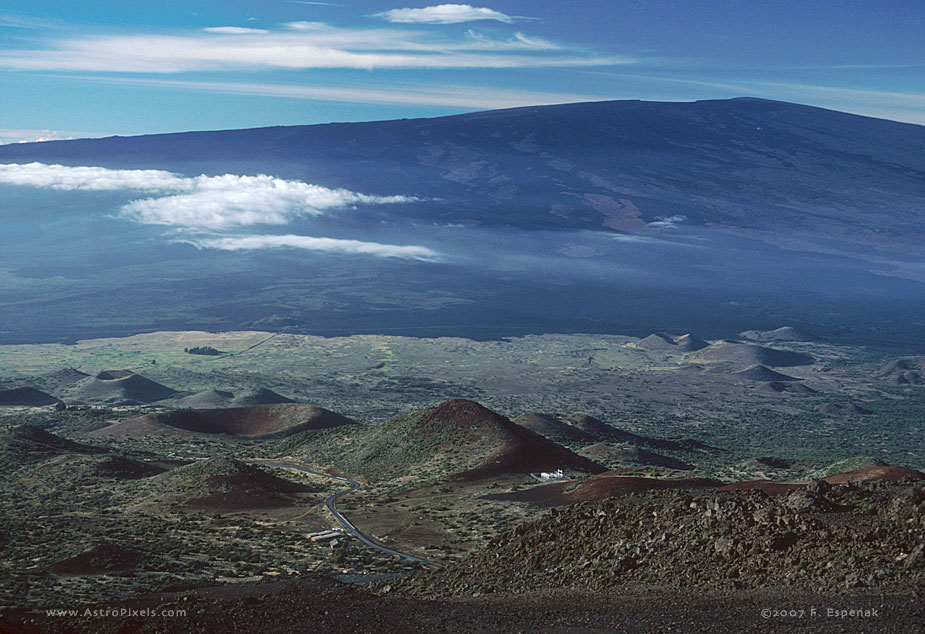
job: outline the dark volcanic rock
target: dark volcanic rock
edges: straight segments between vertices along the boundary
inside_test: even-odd
[[[640,339],[637,344],[639,347],[651,350],[667,350],[665,351],[677,350],[677,344],[671,336],[663,333],[653,333],[644,338]]]
[[[689,333],[677,337],[666,333],[654,333],[638,341],[637,345],[643,349],[680,352],[693,352],[708,347],[709,344],[705,341],[694,335]]]
[[[566,442],[593,443],[598,439],[596,435],[570,424],[553,415],[528,412],[515,418],[513,422],[552,440],[559,442]]]
[[[0,390],[0,405],[17,406],[43,406],[57,404],[60,400],[44,392],[32,387],[21,387],[3,390]]]
[[[810,365],[815,362],[809,354],[776,349],[756,345],[725,341],[721,341],[690,354],[688,358],[698,361],[724,362],[735,365],[748,367],[758,365],[779,367],[784,366],[795,366]]]
[[[754,463],[776,469],[788,469],[793,465],[792,461],[773,457],[761,457],[755,459]]]
[[[756,391],[768,394],[781,394],[783,393],[808,395],[817,394],[817,391],[801,383],[794,382],[770,381],[771,382],[760,383],[754,387]],[[798,379],[793,380],[798,382]]]
[[[764,382],[782,382],[799,381],[800,379],[775,371],[763,365],[755,365],[743,370],[735,372],[734,375],[745,379]]]
[[[884,378],[890,379],[901,385],[925,385],[925,356],[918,356],[914,357],[904,357],[886,364],[880,371],[880,376]]]
[[[825,511],[832,508],[832,504],[818,492],[814,491],[808,487],[796,490],[786,496],[784,500],[784,505],[789,509],[798,513],[813,510]]]
[[[45,381],[52,384],[59,388],[71,386],[91,376],[70,366],[50,373],[41,378]]]
[[[487,548],[445,568],[400,582],[400,592],[437,596],[529,590],[546,587],[600,588],[641,582],[691,588],[759,586],[790,586],[802,588],[845,587],[857,582],[887,588],[917,588],[925,579],[925,563],[920,553],[925,531],[925,485],[879,483],[829,487],[817,481],[776,499],[754,491],[700,492],[654,491],[554,509],[543,518],[522,525],[492,541]]]
[[[234,407],[242,407],[256,405],[263,405],[287,403],[295,403],[292,399],[281,395],[267,388],[260,388],[255,390],[249,391],[235,396],[230,405]]]
[[[78,399],[87,402],[111,405],[133,405],[150,403],[168,398],[176,394],[175,390],[128,370],[113,370],[98,373],[94,380],[83,386],[79,392]]]
[[[313,490],[307,486],[277,477],[257,467],[229,458],[213,458],[172,469],[152,477],[145,478],[131,494],[131,500],[137,504],[202,509],[235,510],[292,506],[302,500],[303,495]]]
[[[104,542],[96,545],[77,555],[57,561],[47,566],[47,571],[59,574],[88,575],[102,574],[121,571],[136,567],[145,560],[145,555],[140,552],[111,543]]]
[[[708,342],[692,334],[688,333],[674,339],[679,349],[685,352],[693,352],[705,348],[709,346]]]
[[[92,432],[94,437],[131,436],[142,436],[152,434],[174,434],[183,432],[266,439],[287,437],[301,432],[357,424],[356,422],[329,410],[306,404],[282,403],[269,405],[256,405],[245,407],[181,410],[148,414],[121,422]]]
[[[617,465],[622,466],[634,465],[663,467],[669,469],[689,471],[695,469],[692,464],[634,446],[622,446],[603,443],[597,443],[580,449],[578,453],[596,462],[613,467]]]
[[[107,449],[83,444],[71,441],[33,426],[23,425],[18,425],[0,429],[0,468],[36,462],[52,457],[65,454],[75,454],[88,455],[106,453]]]
[[[226,407],[230,407],[235,396],[232,392],[214,389],[199,392],[179,394],[169,401],[173,407],[180,409],[212,409]]]
[[[120,456],[112,456],[96,464],[95,472],[100,476],[122,480],[134,480],[149,477],[163,473],[166,469],[162,466],[146,463]]]

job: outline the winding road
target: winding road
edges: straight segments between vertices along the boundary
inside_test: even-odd
[[[361,485],[357,482],[347,478],[335,476],[309,469],[301,465],[290,462],[271,460],[255,460],[251,463],[293,470],[347,484],[349,488],[340,491],[330,496],[325,499],[325,506],[339,524],[344,528],[348,535],[355,538],[370,547],[406,560],[432,567],[441,567],[437,563],[389,548],[378,543],[368,537],[358,530],[335,506],[337,500],[342,496],[353,492],[359,489]]]

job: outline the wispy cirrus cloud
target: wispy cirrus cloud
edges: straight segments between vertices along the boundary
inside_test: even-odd
[[[373,17],[378,17],[393,23],[433,24],[451,24],[484,20],[493,20],[508,23],[513,22],[513,17],[492,9],[464,4],[443,4],[421,8],[405,8],[389,10],[373,14]]]
[[[489,90],[474,90],[472,86],[431,84],[392,84],[381,86],[367,84],[362,87],[324,86],[265,83],[177,80],[171,79],[79,76],[81,80],[221,93],[225,94],[248,95],[317,101],[397,105],[417,105],[456,108],[490,109],[607,100],[615,97],[611,94],[562,93],[496,88]]]
[[[182,34],[138,34],[55,39],[40,47],[0,50],[0,69],[149,73],[160,74],[200,71],[260,70],[290,70],[328,68],[352,69],[546,68],[561,67],[587,67],[634,63],[633,59],[602,55],[564,48],[549,41],[519,33],[507,38],[491,38],[470,32],[460,37],[405,28],[341,28],[318,22],[291,22],[272,30],[230,26],[218,26]]]
[[[904,92],[859,88],[849,88],[831,85],[765,80],[731,79],[727,80],[697,79],[640,75],[626,75],[626,77],[635,77],[652,81],[676,83],[731,90],[744,94],[758,95],[770,98],[784,94],[791,98],[817,98],[822,97],[836,99],[921,108],[925,108],[925,92]]]
[[[562,47],[546,39],[532,36],[528,36],[520,32],[516,32],[511,38],[501,40],[488,37],[471,29],[466,32],[466,36],[473,44],[478,46],[484,50],[519,50],[550,51],[561,50]]]
[[[269,32],[265,29],[258,29],[245,27],[229,26],[225,26],[221,27],[207,27],[202,29],[203,32],[230,35],[240,35],[264,33]]]
[[[68,140],[78,138],[92,137],[94,133],[74,131],[67,131],[47,129],[24,129],[0,128],[0,145],[6,144],[17,143],[38,142],[56,140]]]
[[[0,28],[27,29],[34,30],[38,30],[61,27],[62,23],[53,20],[15,14],[0,14]]]
[[[428,261],[440,260],[439,254],[430,248],[419,246],[406,246],[354,240],[315,237],[289,234],[290,235],[251,235],[179,240],[197,247],[233,251],[284,248],[291,248],[349,254],[356,254]]]

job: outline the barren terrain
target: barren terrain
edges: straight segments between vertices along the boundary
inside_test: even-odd
[[[0,407],[3,461],[0,622],[5,631],[177,631],[213,627],[230,613],[238,627],[252,631],[391,631],[400,623],[410,631],[661,631],[676,627],[684,631],[781,631],[796,624],[804,631],[915,631],[921,620],[921,493],[923,397],[914,358],[895,352],[812,341],[787,330],[745,334],[736,344],[672,336],[543,335],[495,341],[367,336],[328,338],[266,333],[155,333],[118,339],[3,347],[3,389],[46,393],[45,404],[10,403]],[[443,566],[432,573],[351,539],[330,545],[308,535],[339,526],[324,501],[346,488],[337,480],[251,462],[270,458],[359,481],[359,490],[337,496],[337,507],[361,533],[387,547]],[[103,605],[186,609],[186,617],[162,622],[40,616],[46,608]],[[877,621],[805,615],[830,608],[875,610]],[[543,484],[530,475],[559,468],[569,480]],[[222,355],[188,354],[190,346],[216,348]],[[768,385],[803,385],[803,391],[766,389]],[[764,619],[764,607],[787,612]],[[131,391],[106,385],[129,380]]]

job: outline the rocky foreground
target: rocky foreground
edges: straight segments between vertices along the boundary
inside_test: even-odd
[[[19,634],[147,634],[205,632],[268,634],[440,633],[469,634],[476,632],[559,634],[646,633],[720,634],[805,632],[823,634],[838,632],[867,632],[881,634],[919,634],[925,624],[925,602],[913,593],[879,592],[869,588],[822,594],[773,589],[738,590],[733,592],[672,590],[648,584],[599,591],[563,589],[426,599],[391,593],[381,596],[331,581],[300,580],[233,588],[225,587],[156,595],[108,606],[80,606],[75,616],[17,613],[0,616],[0,632]]]
[[[0,609],[0,631],[25,634],[58,632],[89,633],[243,632],[254,633],[453,632],[638,633],[839,632],[914,633],[925,631],[925,481],[830,485],[817,481],[772,497],[759,490],[698,492],[652,491],[557,509],[492,541],[487,548],[448,568],[364,587],[344,584],[324,576],[308,576],[272,583],[241,584],[160,592],[110,605],[70,606],[72,614]]]
[[[478,595],[549,588],[583,588],[597,590],[628,584],[648,583],[662,587],[727,590],[774,587],[820,592],[865,588],[895,591],[922,591],[925,578],[925,483],[880,482],[832,486],[822,481],[816,481],[773,498],[758,490],[697,493],[674,491],[655,491],[553,510],[541,519],[523,525],[491,542],[486,549],[452,566],[384,588],[420,596]]]

